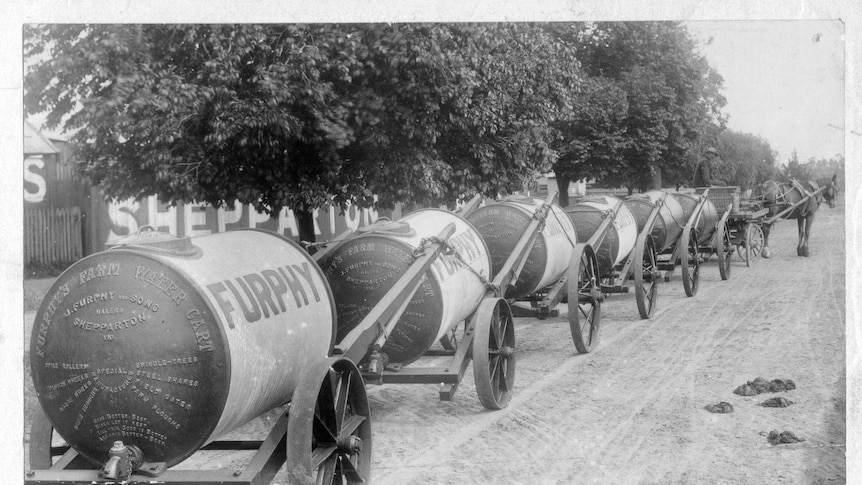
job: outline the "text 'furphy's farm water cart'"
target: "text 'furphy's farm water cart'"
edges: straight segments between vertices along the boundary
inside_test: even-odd
[[[375,262],[356,262],[362,291],[388,284],[388,288],[370,300],[348,299],[365,313],[349,330],[338,329],[336,297],[318,263],[294,242],[268,231],[244,230],[185,239],[153,231],[142,231],[110,249],[77,261],[55,281],[37,314],[31,346],[31,369],[40,405],[32,429],[27,483],[89,483],[112,480],[127,483],[208,483],[267,484],[285,464],[289,483],[360,483],[370,481],[371,447],[371,417],[360,364],[366,369],[393,334],[406,338],[392,345],[406,352],[400,359],[408,363],[425,343],[409,350],[409,333],[394,332],[414,298],[439,301],[421,309],[437,317],[413,320],[423,326],[470,314],[478,339],[472,349],[458,348],[464,360],[472,352],[478,391],[486,407],[505,406],[514,374],[513,341],[489,349],[491,326],[509,317],[507,303],[481,284],[470,301],[479,308],[455,308],[446,300],[446,286],[467,265],[453,251],[455,247],[468,254],[466,236],[458,239],[467,225],[438,217],[420,221],[419,214],[408,221],[432,233],[411,247],[384,240],[345,241],[328,252],[335,262],[341,246],[345,257],[368,251],[370,243],[390,256]],[[254,450],[254,456],[243,469],[184,470],[171,468],[201,450]],[[263,441],[228,441],[220,437],[263,413],[284,404],[285,410]],[[481,265],[482,250],[474,245],[467,256]],[[51,446],[55,432],[67,443],[62,447]],[[424,328],[417,328],[417,341],[430,335]],[[334,263],[339,276],[353,270]],[[370,275],[369,270],[384,271],[382,276]]]

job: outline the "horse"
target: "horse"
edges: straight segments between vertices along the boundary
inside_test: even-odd
[[[767,181],[757,186],[754,194],[755,198],[760,200],[769,211],[767,218],[771,217],[789,208],[800,201],[805,197],[816,192],[817,193],[782,217],[785,219],[797,219],[798,233],[797,256],[809,257],[809,250],[808,245],[810,229],[821,202],[825,200],[831,209],[835,207],[835,198],[838,191],[837,180],[837,173],[831,179],[825,178],[814,181],[801,182],[794,180],[782,183],[772,180]],[[764,246],[761,253],[764,258],[770,258],[768,240],[772,224],[764,224],[762,228],[764,237]]]

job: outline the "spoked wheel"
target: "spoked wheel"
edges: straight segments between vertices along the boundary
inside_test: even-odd
[[[758,224],[748,223],[745,229],[745,238],[744,259],[748,267],[750,267],[755,259],[760,257],[764,246],[764,235],[762,229]]]
[[[567,299],[569,308],[568,313],[570,329],[576,349],[581,353],[588,353],[598,344],[600,335],[601,311],[602,297],[597,259],[593,250],[588,244],[577,244],[573,252],[568,269]]]
[[[458,344],[462,338],[466,325],[458,323],[447,332],[439,341],[442,347],[446,350],[453,351],[457,349]]]
[[[636,298],[638,308],[641,318],[648,319],[652,315],[657,298],[657,286],[660,279],[660,275],[657,262],[657,255],[654,240],[651,235],[646,234],[638,238],[635,250],[640,257],[640,261],[635,263],[634,268],[634,275]]]
[[[719,268],[721,279],[725,280],[729,279],[731,270],[731,257],[734,250],[732,242],[730,238],[730,233],[727,224],[719,224],[717,228],[716,243],[716,253],[718,257]]]
[[[507,301],[502,298],[484,298],[474,316],[475,322],[475,332],[472,347],[474,377],[477,393],[481,403],[486,409],[497,410],[505,408],[510,400],[515,376],[515,341],[514,326],[511,309]]]
[[[680,242],[681,248],[680,255],[684,289],[687,297],[692,297],[696,295],[698,287],[700,264],[698,257],[699,250],[695,228],[688,232],[683,231]]]
[[[290,404],[287,435],[287,470],[290,483],[313,484],[345,484],[368,483],[370,479],[372,448],[370,409],[363,380],[357,368],[350,360],[336,357],[330,357],[305,372],[300,379]]]

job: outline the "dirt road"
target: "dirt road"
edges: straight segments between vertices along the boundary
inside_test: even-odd
[[[516,318],[517,366],[513,399],[505,410],[491,412],[480,406],[471,377],[462,383],[452,402],[440,402],[434,385],[393,385],[368,387],[373,417],[373,484],[523,484],[613,483],[686,484],[712,483],[747,484],[773,483],[818,484],[845,483],[845,279],[844,210],[841,204],[834,210],[822,205],[811,238],[812,257],[795,256],[796,223],[788,220],[777,224],[772,237],[773,259],[757,261],[751,268],[734,261],[730,280],[722,281],[714,258],[702,268],[699,293],[693,298],[686,298],[678,270],[673,280],[660,286],[656,314],[649,320],[639,320],[634,295],[615,295],[604,301],[602,341],[591,354],[576,354],[570,335],[563,305],[560,317],[546,320]],[[798,388],[785,393],[744,397],[732,393],[736,387],[758,377],[792,379]],[[233,467],[239,464],[226,454],[184,462],[183,468]],[[805,442],[772,446],[765,436],[771,431],[792,431]],[[703,407],[721,401],[730,402],[735,410],[729,414],[711,414]],[[765,408],[758,404],[777,395],[794,402],[787,408]],[[245,429],[266,429],[267,415]]]
[[[650,320],[639,320],[633,295],[615,295],[604,301],[602,343],[590,354],[576,354],[565,317],[546,320],[516,318],[518,362],[514,398],[505,410],[493,412],[480,408],[472,382],[464,382],[452,402],[439,402],[434,386],[389,386],[369,388],[374,420],[374,482],[378,484],[551,483],[845,483],[845,307],[844,218],[843,205],[831,210],[823,204],[811,235],[812,257],[795,256],[796,224],[792,221],[779,222],[770,241],[775,255],[750,267],[735,261],[729,281],[721,281],[715,259],[703,266],[698,295],[686,298],[679,275],[660,286],[657,311]],[[798,388],[785,393],[742,397],[732,392],[738,386],[758,377],[792,379]],[[793,432],[805,442],[772,446],[765,437],[772,430]],[[758,404],[777,395],[795,402],[787,408],[765,408]],[[733,404],[733,414],[711,414],[703,406],[724,401]]]

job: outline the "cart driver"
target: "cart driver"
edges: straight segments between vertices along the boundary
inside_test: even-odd
[[[722,186],[726,185],[723,181],[712,178],[711,174],[713,167],[714,161],[719,158],[717,150],[713,147],[708,147],[704,153],[704,158],[696,165],[692,187]]]

